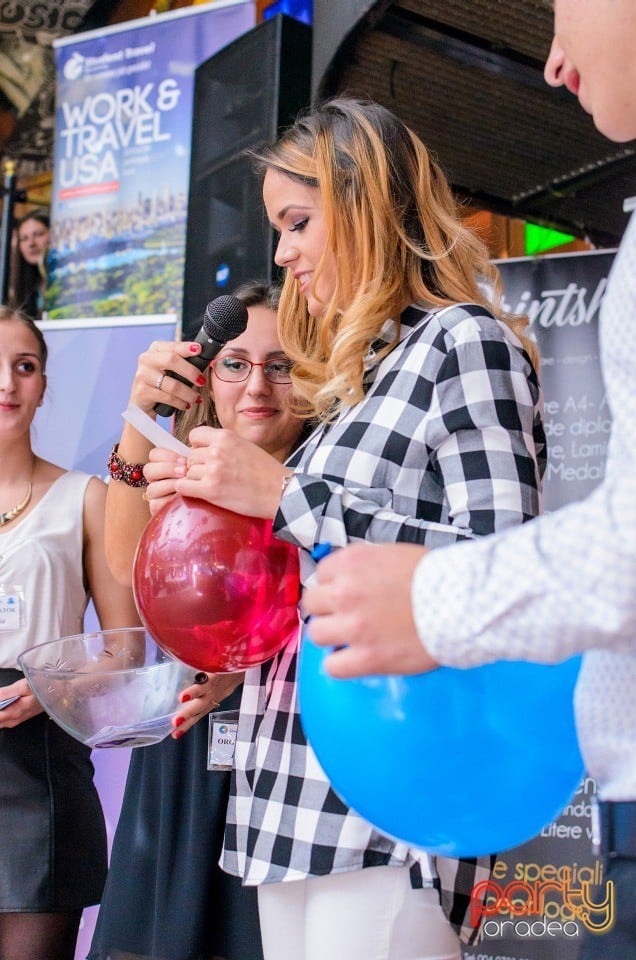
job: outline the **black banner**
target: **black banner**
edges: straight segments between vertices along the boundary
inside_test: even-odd
[[[549,461],[544,488],[544,505],[547,512],[586,496],[602,480],[610,428],[610,417],[599,365],[598,324],[599,312],[614,254],[605,252],[502,261],[498,264],[504,282],[505,306],[515,313],[527,314],[531,322],[531,329],[541,352],[541,379],[545,397],[545,420]]]
[[[499,261],[507,309],[528,316],[542,356],[541,379],[545,397],[545,424],[548,443],[548,462],[544,490],[544,507],[547,512],[587,496],[602,479],[610,430],[610,418],[599,362],[598,331],[599,312],[614,254],[606,252]],[[483,940],[477,947],[464,949],[464,960],[576,960],[585,928],[594,930],[599,935],[613,923],[611,890],[604,882],[602,863],[592,854],[591,802],[596,790],[594,780],[587,775],[560,817],[525,845],[500,853],[488,891]]]

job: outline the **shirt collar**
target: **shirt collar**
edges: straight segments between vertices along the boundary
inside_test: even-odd
[[[371,344],[364,359],[364,369],[365,379],[367,373],[378,365],[378,354],[386,347],[394,341],[396,334],[397,322],[389,317],[384,324],[378,336]],[[427,311],[422,308],[411,305],[404,310],[400,316],[398,337],[394,346],[403,341],[415,326],[420,321]]]

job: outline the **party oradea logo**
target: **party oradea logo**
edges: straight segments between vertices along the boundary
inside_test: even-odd
[[[603,934],[611,928],[614,922],[615,893],[613,880],[602,882],[603,866],[598,860],[593,868],[581,868],[577,871],[568,865],[555,869],[553,878],[534,880],[513,880],[503,886],[492,878],[474,885],[471,892],[470,912],[471,924],[476,927],[483,919],[482,933],[485,938],[514,937],[524,939],[536,939],[566,937],[571,939],[580,936],[583,928],[596,934]],[[589,879],[582,879],[583,870]]]

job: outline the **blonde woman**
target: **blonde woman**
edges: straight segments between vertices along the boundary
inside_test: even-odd
[[[354,541],[404,541],[439,547],[524,522],[538,514],[545,449],[540,393],[530,344],[522,336],[522,324],[503,315],[496,300],[497,278],[483,246],[458,220],[448,183],[422,143],[398,118],[379,105],[338,98],[298,121],[259,159],[267,217],[279,235],[275,261],[286,273],[279,313],[281,344],[291,360],[297,408],[322,422],[285,466],[234,435],[201,427],[191,433],[192,454],[174,473],[176,490],[246,514],[272,518],[279,537],[301,548],[301,577],[306,584],[315,569],[308,552],[323,540],[338,548]],[[303,735],[297,704],[297,644],[291,644],[267,665],[247,672],[242,699],[233,788],[222,866],[258,889],[265,960],[457,960],[461,941],[474,942],[476,935],[467,915],[471,886],[489,871],[489,860],[443,863],[377,832],[336,797]]]
[[[327,668],[340,677],[372,673],[420,672],[439,665],[470,667],[502,659],[555,662],[584,653],[575,699],[578,736],[586,768],[598,783],[600,854],[606,890],[613,883],[613,925],[601,935],[586,931],[578,960],[636,956],[636,615],[636,501],[634,495],[636,435],[636,214],[632,214],[614,262],[602,306],[599,326],[601,366],[613,423],[603,482],[586,499],[542,518],[539,522],[472,545],[426,556],[423,549],[388,546],[368,551],[363,545],[327,559],[311,598],[312,614],[323,615],[313,621],[313,636],[328,644],[340,640],[343,618],[350,624],[352,604],[342,605],[343,582],[359,583],[356,604],[364,604],[364,618],[357,618],[348,651],[332,655]],[[554,0],[554,40],[543,72],[548,85],[565,86],[591,116],[598,131],[619,144],[636,139],[636,8],[632,0]],[[404,625],[390,663],[383,653],[387,603]]]

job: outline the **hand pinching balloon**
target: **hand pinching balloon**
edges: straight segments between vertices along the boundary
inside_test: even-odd
[[[297,549],[277,539],[273,534],[271,521],[238,515],[200,500],[177,496],[150,520],[138,544],[134,565],[133,583],[135,599],[143,623],[160,646],[187,664],[209,672],[236,672],[264,662],[276,654],[298,631],[299,570]]]
[[[339,681],[328,675],[323,664],[328,652],[310,642],[311,622],[300,646],[299,699],[303,729],[333,787],[346,803],[382,832],[435,854],[467,858],[503,851],[530,839],[557,816],[576,790],[584,769],[578,747],[573,712],[573,697],[580,657],[555,665],[501,662],[466,670],[444,668],[415,676],[376,676]]]

